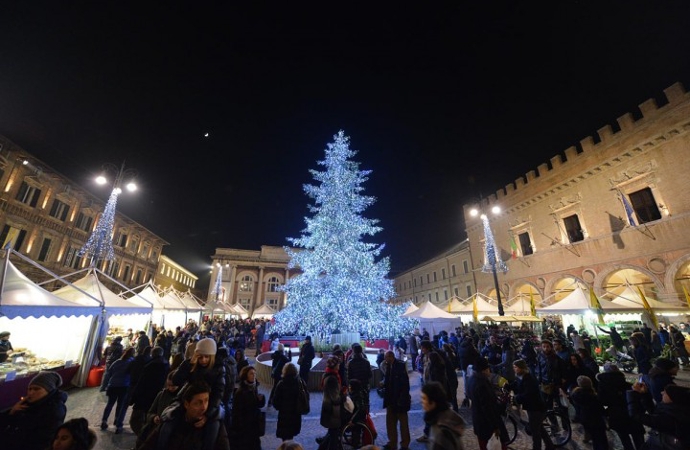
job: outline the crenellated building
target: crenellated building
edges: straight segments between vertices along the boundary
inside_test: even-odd
[[[495,284],[491,274],[481,272],[484,258],[484,233],[481,220],[468,214],[475,206],[487,212],[496,244],[509,268],[508,272],[497,274],[502,297],[512,299],[532,293],[543,304],[553,303],[568,294],[577,283],[593,287],[598,296],[611,299],[622,293],[627,287],[640,288],[645,295],[666,302],[684,302],[683,287],[690,289],[690,180],[690,96],[679,82],[664,90],[665,100],[660,105],[652,98],[639,105],[639,113],[622,115],[615,124],[602,127],[594,137],[588,137],[502,188],[477,204],[464,204],[464,214],[478,291],[495,298]],[[502,212],[494,217],[487,211],[498,205]]]
[[[84,245],[103,211],[105,203],[6,138],[0,135],[0,243],[4,247],[8,245],[58,275],[64,275],[85,267],[90,263],[87,259],[79,256],[78,252]],[[128,287],[134,287],[154,278],[163,247],[169,243],[123,214],[116,213],[114,232],[115,260],[99,264],[99,268]],[[50,276],[29,264],[18,262],[19,268],[36,282],[44,281]],[[49,289],[53,286],[43,286]]]

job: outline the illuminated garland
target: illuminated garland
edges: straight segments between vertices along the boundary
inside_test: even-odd
[[[502,261],[499,253],[497,251],[492,231],[490,227],[488,218],[486,216],[482,216],[485,238],[485,260],[482,271],[489,274],[495,270],[499,270],[505,273],[508,271],[507,265]]]
[[[377,260],[385,246],[362,241],[363,237],[372,236],[381,231],[377,221],[363,217],[362,212],[376,201],[374,197],[362,195],[362,183],[368,180],[369,170],[359,170],[359,164],[349,159],[357,153],[349,148],[349,139],[341,130],[325,150],[325,159],[316,163],[325,167],[325,171],[309,170],[318,185],[304,185],[304,191],[314,202],[308,206],[312,216],[304,218],[307,226],[300,238],[287,238],[296,247],[303,249],[295,251],[286,246],[286,251],[291,258],[288,268],[298,268],[303,272],[280,288],[287,293],[287,306],[275,316],[277,332],[287,334],[295,333],[316,335],[320,339],[328,339],[333,331],[348,332],[359,332],[366,336],[387,338],[411,329],[414,325],[411,320],[399,317],[405,310],[405,305],[392,305],[388,300],[395,297],[393,281],[388,278],[390,265],[388,256]]]
[[[78,256],[90,256],[92,263],[101,260],[109,261],[114,259],[114,251],[112,242],[115,219],[115,213],[117,200],[120,190],[116,187],[112,192],[105,207],[104,211],[97,223],[95,228],[84,246],[78,252]]]

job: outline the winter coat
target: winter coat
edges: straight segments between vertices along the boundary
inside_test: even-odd
[[[104,354],[104,358],[106,362],[106,368],[109,368],[112,364],[114,362],[120,358],[124,352],[124,348],[122,344],[118,342],[113,342],[105,349]]]
[[[169,363],[161,358],[152,359],[143,369],[139,381],[134,387],[129,401],[133,405],[133,409],[142,410],[148,410],[154,401],[157,394],[164,386],[169,369]]]
[[[641,345],[634,347],[633,355],[637,363],[638,373],[641,374],[648,374],[652,367],[651,363],[652,353],[648,347],[644,345]]]
[[[302,360],[301,366],[306,366],[311,368],[312,362],[315,357],[315,351],[313,345],[308,342],[303,344],[299,352],[299,356]]]
[[[198,428],[185,420],[185,410],[181,404],[166,410],[161,417],[161,422],[148,437],[139,450],[187,450],[191,449],[208,450],[229,450],[229,440],[224,426],[218,427],[218,433],[213,445],[209,449],[204,448],[204,442],[205,434],[209,429],[209,421],[203,428]]]
[[[657,367],[653,367],[649,372],[648,377],[650,381],[649,391],[652,395],[653,399],[657,404],[661,402],[662,398],[662,393],[665,387],[669,384],[675,384],[673,375],[668,372]]]
[[[139,354],[147,347],[151,346],[150,340],[148,336],[145,334],[139,336],[136,343],[136,353]]]
[[[282,377],[282,371],[284,366],[289,360],[285,354],[281,351],[275,350],[271,356],[272,362],[272,370],[271,375],[274,380],[280,380]]]
[[[604,418],[604,409],[599,398],[593,390],[577,387],[571,392],[570,399],[576,407],[576,416],[586,429],[605,429],[606,425]]]
[[[411,404],[409,378],[404,363],[396,359],[391,367],[387,367],[384,376],[384,384],[385,390],[383,400],[383,408],[393,407],[397,412],[406,412],[410,410]]]
[[[4,450],[40,450],[51,447],[57,429],[63,422],[66,415],[66,407],[67,393],[55,389],[45,397],[33,403],[27,408],[12,415],[9,414],[9,410],[0,415],[0,447]]]
[[[467,380],[468,388],[468,395],[471,401],[472,415],[472,421],[475,435],[481,440],[488,441],[496,429],[500,429],[504,427],[498,405],[495,391],[488,378],[480,373],[476,372]]]
[[[659,432],[659,440],[663,445],[644,447],[651,449],[677,450],[690,448],[690,405],[675,403],[659,403],[654,410],[653,414],[649,414],[645,413],[646,408],[643,404],[643,396],[635,391],[631,390],[626,392],[626,396],[628,404],[628,411],[631,417],[640,420],[643,424],[652,428]]]
[[[233,448],[242,449],[249,449],[260,448],[259,416],[261,411],[260,410],[265,404],[265,399],[258,394],[258,383],[250,384],[245,381],[241,381],[234,394],[232,414],[232,427],[233,431],[232,440],[232,444]]]
[[[129,358],[125,360],[119,359],[112,364],[105,372],[104,376],[103,385],[106,389],[116,387],[130,387],[130,379],[129,366],[135,358]]]
[[[465,428],[465,422],[460,415],[447,408],[442,410],[436,409],[424,414],[424,421],[430,426],[429,433],[429,441],[427,445],[427,449],[432,450],[462,450],[462,446],[461,437]]]
[[[347,366],[347,374],[348,380],[356,379],[360,381],[363,386],[368,386],[373,375],[370,363],[368,359],[362,355],[355,355]]]
[[[546,405],[540,394],[538,381],[529,373],[525,373],[521,378],[517,376],[512,385],[515,395],[515,401],[522,406],[525,411],[546,411]]]
[[[463,371],[467,371],[467,367],[474,364],[479,356],[480,356],[478,351],[474,346],[472,339],[469,337],[465,337],[459,346],[458,356],[460,361],[460,366]]]
[[[137,355],[129,366],[128,370],[130,374],[130,386],[134,387],[138,382],[142,374],[144,367],[152,360],[152,356]]]
[[[554,353],[550,355],[546,355],[544,352],[538,354],[535,378],[542,384],[553,384],[557,387],[562,386],[562,380],[566,378],[566,366],[564,361]]]
[[[500,345],[496,344],[489,344],[487,343],[480,353],[481,356],[486,358],[491,366],[493,366],[501,363],[502,357],[502,349]]]
[[[278,418],[276,432],[276,436],[284,440],[289,439],[300,434],[301,430],[302,418],[301,414],[297,410],[297,400],[299,393],[299,387],[298,383],[304,383],[298,376],[288,376],[278,382],[274,394],[273,401],[273,405],[278,412]],[[306,389],[306,386],[302,386]]]
[[[206,417],[211,418],[217,417],[219,413],[219,409],[225,388],[225,370],[222,363],[216,364],[211,368],[204,368],[198,365],[194,372],[191,371],[192,365],[190,360],[186,359],[182,363],[173,376],[172,382],[176,386],[182,387],[186,384],[198,381],[203,381],[211,387],[208,409],[206,413]]]
[[[613,371],[615,372],[604,372],[597,375],[598,384],[597,387],[597,393],[602,404],[606,409],[610,428],[616,430],[620,430],[624,432],[631,432],[633,427],[637,427],[641,428],[641,424],[630,417],[627,408],[626,392],[632,388],[632,384],[628,383],[623,372]]]
[[[342,425],[342,416],[341,411],[344,400],[344,396],[341,395],[335,400],[330,399],[327,395],[324,395],[321,410],[320,421],[320,425],[328,429],[339,429]]]

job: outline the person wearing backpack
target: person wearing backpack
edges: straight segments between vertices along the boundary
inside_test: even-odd
[[[300,396],[307,396],[307,405],[309,404],[308,393],[302,380],[298,375],[298,368],[292,363],[287,363],[283,366],[282,373],[282,379],[278,381],[273,396],[273,405],[278,412],[278,418],[276,430],[276,436],[284,441],[291,440],[301,432],[302,416],[310,411],[300,411],[300,404],[304,401],[299,399]]]

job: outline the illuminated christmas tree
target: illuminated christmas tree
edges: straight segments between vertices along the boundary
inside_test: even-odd
[[[91,257],[90,264],[93,265],[96,261],[103,260],[109,261],[114,259],[114,251],[112,242],[116,207],[118,196],[121,192],[120,188],[116,188],[112,191],[103,213],[98,221],[94,230],[85,245],[79,251],[77,255]]]
[[[316,164],[325,167],[324,171],[310,170],[317,184],[304,186],[304,191],[314,202],[308,206],[312,216],[305,218],[306,226],[300,238],[287,238],[297,250],[285,247],[291,259],[288,267],[301,269],[302,273],[288,281],[282,288],[287,294],[287,306],[275,316],[277,332],[284,333],[312,334],[321,339],[328,338],[335,329],[341,332],[358,332],[370,337],[388,338],[413,327],[411,320],[399,318],[405,309],[404,305],[393,305],[388,301],[395,296],[392,280],[387,277],[390,265],[388,257],[379,258],[384,246],[362,241],[364,237],[372,236],[381,231],[376,220],[365,218],[362,213],[375,202],[375,198],[363,195],[363,185],[371,171],[359,169],[359,164],[350,159],[357,153],[349,148],[349,139],[341,130],[325,150],[325,159]]]

